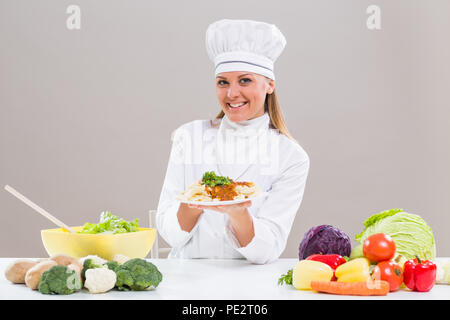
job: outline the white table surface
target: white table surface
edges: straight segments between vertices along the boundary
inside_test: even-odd
[[[163,275],[163,280],[155,290],[136,292],[125,292],[113,290],[103,294],[91,294],[85,289],[70,295],[45,295],[28,288],[23,284],[13,284],[5,278],[4,273],[7,265],[17,258],[0,258],[0,299],[5,300],[12,299],[43,300],[47,299],[90,300],[114,299],[155,300],[161,299],[170,300],[274,300],[365,299],[393,300],[403,299],[433,299],[446,300],[450,299],[450,285],[435,285],[430,292],[422,293],[414,292],[404,289],[389,294],[385,296],[367,297],[333,295],[297,290],[289,285],[278,286],[277,282],[280,276],[295,266],[297,259],[282,259],[266,265],[258,265],[252,264],[245,260],[177,259],[146,259],[156,265]]]

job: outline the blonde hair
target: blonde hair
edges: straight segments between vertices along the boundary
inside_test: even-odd
[[[289,132],[283,116],[279,102],[276,93],[275,88],[271,94],[267,94],[264,104],[264,110],[268,113],[270,120],[270,126],[272,129],[276,129],[282,134],[296,142]],[[215,119],[222,119],[225,115],[223,111],[220,112]],[[213,121],[210,122],[213,124]]]

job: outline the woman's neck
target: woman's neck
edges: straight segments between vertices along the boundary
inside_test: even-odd
[[[228,117],[224,114],[223,120],[225,120],[229,126],[230,126],[237,129],[242,128],[254,127],[255,126],[257,127],[264,124],[269,118],[268,113],[265,113],[261,115],[250,119],[238,122],[234,122],[230,121]]]

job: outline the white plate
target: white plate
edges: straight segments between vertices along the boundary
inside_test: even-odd
[[[222,201],[209,201],[205,202],[199,201],[189,201],[177,199],[182,203],[191,204],[197,205],[210,206],[225,205],[229,205],[238,204],[240,203],[257,199],[262,196],[266,194],[265,192],[260,192],[259,194],[254,197],[243,199],[234,200]]]

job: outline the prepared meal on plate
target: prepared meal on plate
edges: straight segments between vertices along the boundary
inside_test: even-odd
[[[256,184],[252,182],[236,182],[229,178],[230,177],[217,176],[214,171],[204,173],[202,180],[192,184],[176,198],[179,200],[184,201],[197,201],[201,202],[220,201],[225,201],[247,199],[253,198],[259,194],[260,190]]]

